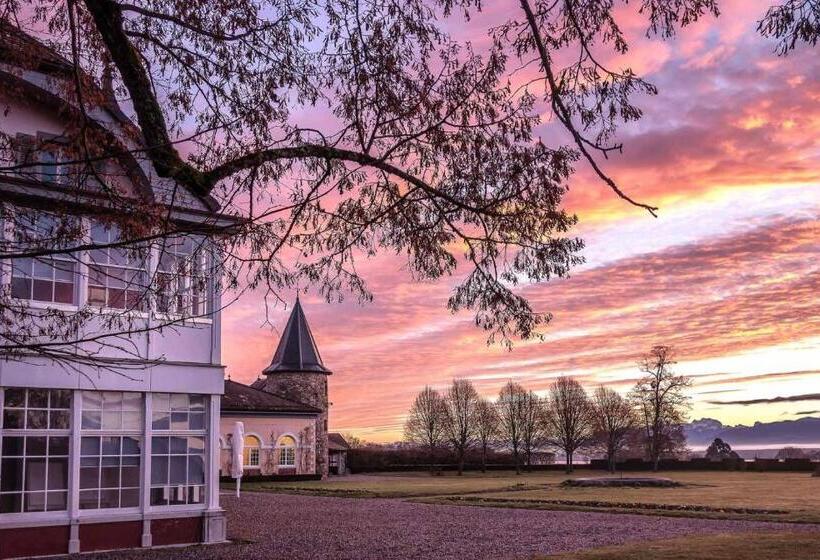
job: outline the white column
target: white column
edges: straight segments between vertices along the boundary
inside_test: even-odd
[[[206,466],[207,479],[208,507],[209,510],[219,510],[219,472],[221,457],[221,452],[219,443],[220,429],[220,415],[221,395],[211,395],[210,400],[208,441],[209,459]]]
[[[80,548],[78,527],[79,521],[79,479],[81,448],[82,402],[82,391],[76,390],[72,392],[70,429],[68,487],[68,509],[71,528],[70,529],[69,553],[78,553]]]
[[[141,502],[141,510],[143,513],[143,530],[141,542],[143,547],[148,547],[152,545],[150,526],[150,520],[145,518],[145,514],[150,508],[151,466],[152,406],[152,393],[146,392],[144,399],[144,411],[143,442],[141,456],[141,487],[142,491]]]

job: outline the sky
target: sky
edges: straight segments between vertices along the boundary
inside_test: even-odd
[[[625,152],[604,162],[605,168],[634,198],[660,207],[659,218],[626,204],[579,166],[563,206],[581,220],[574,233],[584,239],[586,263],[573,271],[570,278],[522,287],[535,308],[553,313],[544,341],[517,342],[512,350],[486,344],[487,334],[474,326],[471,313],[450,314],[445,303],[459,277],[433,283],[413,282],[402,259],[386,253],[358,264],[374,295],[374,302],[329,304],[308,293],[301,300],[330,377],[330,428],[376,442],[399,441],[406,414],[416,393],[426,385],[444,389],[457,376],[472,380],[481,394],[493,398],[509,379],[542,394],[559,375],[575,375],[589,390],[601,384],[626,393],[638,377],[637,359],[655,344],[673,345],[678,359],[673,371],[693,377],[691,418],[711,417],[728,424],[797,419],[820,408],[820,115],[820,50],[803,49],[783,59],[774,55],[774,43],[754,32],[767,2],[736,0],[719,4],[723,15],[693,24],[672,41],[646,40],[637,16],[625,16],[623,29],[634,42],[627,56],[612,61],[631,67],[659,87],[659,95],[639,99],[645,118],[620,130]],[[223,317],[223,360],[233,380],[252,382],[270,361],[290,310],[280,306],[266,315],[260,294],[249,295],[227,309]],[[485,13],[452,33],[481,45],[488,23],[502,21],[507,3],[489,2]]]

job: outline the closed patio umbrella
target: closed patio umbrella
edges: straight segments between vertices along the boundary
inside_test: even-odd
[[[241,479],[243,472],[244,438],[244,426],[243,422],[237,421],[234,425],[232,435],[232,461],[231,476],[236,479],[236,496],[239,497],[240,493],[240,489]]]

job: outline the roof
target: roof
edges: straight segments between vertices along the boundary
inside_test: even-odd
[[[221,401],[221,412],[280,413],[302,413],[319,414],[321,410],[306,404],[295,401],[240,383],[230,380],[224,380],[224,394]]]
[[[345,451],[350,449],[349,445],[344,438],[341,433],[328,433],[328,450],[334,450]]]
[[[299,372],[331,374],[330,370],[325,367],[323,363],[298,297],[286,325],[271,363],[268,367],[263,370],[264,375]]]

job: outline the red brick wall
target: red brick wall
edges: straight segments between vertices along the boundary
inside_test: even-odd
[[[70,536],[70,530],[69,525],[59,526],[16,528],[0,529],[0,559],[33,556],[64,554],[68,553],[68,544]]]
[[[203,530],[202,521],[202,517],[191,517],[187,518],[161,519],[151,520],[152,545],[157,546],[177,544],[186,544],[202,542]]]
[[[142,521],[129,521],[125,522],[82,524],[79,527],[80,551],[84,552],[100,550],[110,550],[141,547]]]

